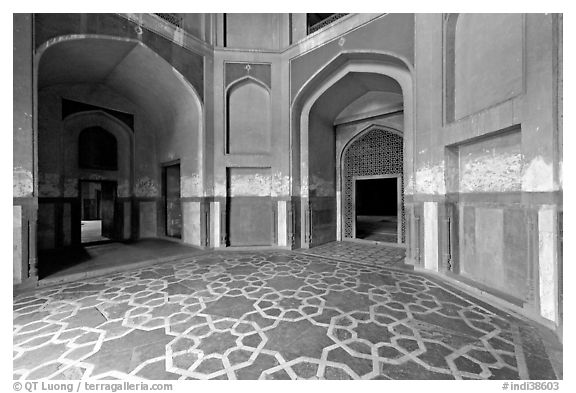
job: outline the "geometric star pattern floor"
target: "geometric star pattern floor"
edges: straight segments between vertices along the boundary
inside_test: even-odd
[[[39,290],[16,296],[13,303],[13,371],[15,379],[422,379],[556,379],[537,330],[526,321],[493,308],[424,275],[322,258],[288,251],[237,252],[227,251],[200,255],[196,257]]]
[[[405,258],[405,248],[393,246],[386,246],[375,244],[355,242],[356,241],[337,241],[328,243],[309,249],[301,249],[297,251],[310,255],[315,255],[333,259],[350,262],[354,262],[372,266],[388,266],[403,267]]]

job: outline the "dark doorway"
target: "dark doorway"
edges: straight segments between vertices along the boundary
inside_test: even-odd
[[[165,229],[167,237],[182,238],[182,225],[181,199],[180,184],[180,163],[165,166],[163,172],[164,185],[163,189],[164,197]]]
[[[80,180],[80,187],[81,225],[81,243],[92,243],[112,240],[114,238],[115,220],[116,182],[112,181],[104,181]]]
[[[395,243],[399,242],[399,232],[398,228],[399,222],[399,197],[400,189],[399,185],[400,177],[396,175],[376,178],[355,178],[355,228],[356,238],[381,242]]]

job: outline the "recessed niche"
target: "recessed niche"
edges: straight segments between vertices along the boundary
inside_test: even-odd
[[[524,161],[522,153],[520,126],[514,126],[485,136],[466,141],[448,148],[446,153],[447,171],[447,191],[453,193],[517,192],[521,190]]]
[[[231,85],[227,92],[226,107],[226,152],[230,154],[266,154],[270,151],[271,113],[270,93],[265,85],[251,78],[245,78]]]
[[[479,112],[521,94],[523,90],[523,14],[450,14],[445,21],[445,68],[446,118],[447,122],[455,121]]]

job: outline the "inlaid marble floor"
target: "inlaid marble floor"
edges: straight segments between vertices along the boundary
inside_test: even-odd
[[[521,378],[544,379],[556,378],[538,330],[525,321],[499,311],[418,274],[338,261],[287,251],[264,252],[218,252],[79,282],[75,282],[16,296],[13,303],[13,375],[15,379],[143,378],[148,379],[515,379]]]
[[[354,262],[377,267],[390,266],[400,267],[404,265],[405,253],[405,249],[401,247],[389,246],[352,241],[336,241],[328,243],[309,249],[301,249],[297,251],[310,255],[314,255],[344,261]]]

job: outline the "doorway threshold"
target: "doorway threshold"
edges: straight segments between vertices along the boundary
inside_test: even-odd
[[[354,238],[346,238],[341,241],[346,242],[353,242],[361,244],[374,245],[382,246],[387,247],[396,247],[406,249],[406,243],[387,242],[370,240]]]

